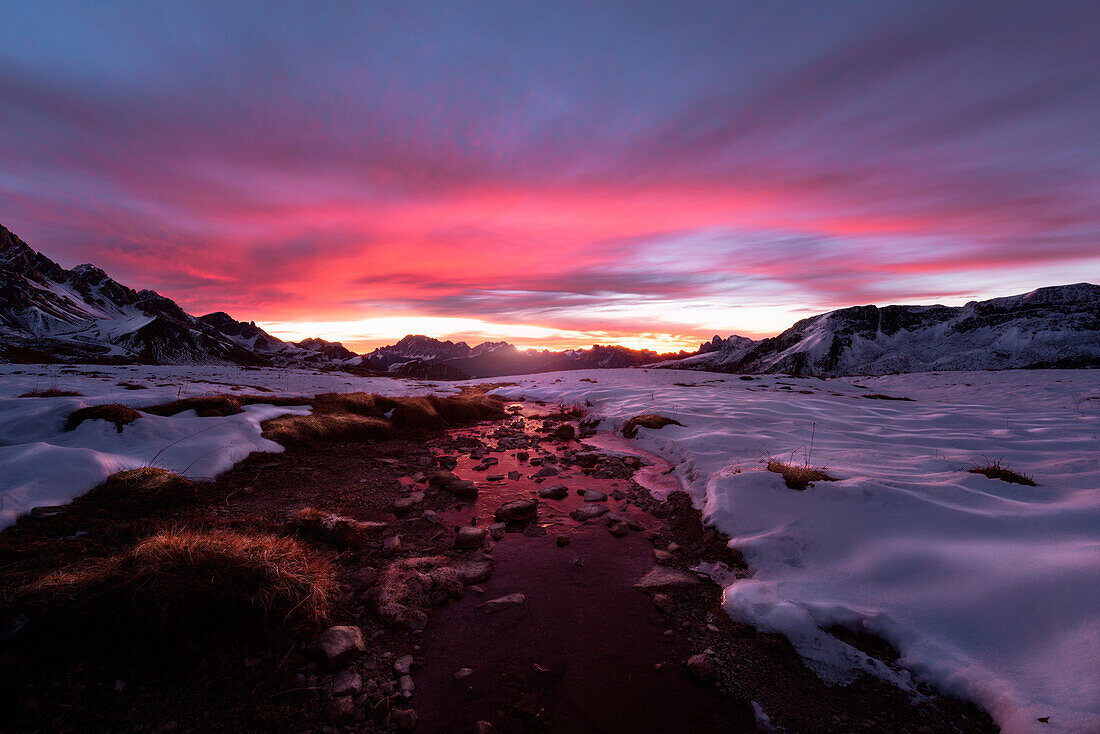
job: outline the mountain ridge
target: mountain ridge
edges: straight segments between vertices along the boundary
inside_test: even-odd
[[[1088,283],[1041,287],[1027,293],[967,303],[963,306],[923,305],[853,306],[807,317],[774,337],[756,340],[735,335],[702,343],[696,353],[663,354],[608,344],[559,352],[519,349],[504,341],[474,345],[412,334],[362,356],[338,343],[313,337],[289,343],[267,333],[253,321],[238,321],[223,310],[193,317],[172,300],[152,290],[135,290],[115,281],[102,268],[85,263],[66,270],[0,225],[0,360],[27,362],[73,361],[163,363],[222,363],[261,366],[305,366],[373,372],[425,379],[453,380],[577,369],[648,367],[755,373],[778,372],[825,376],[942,370],[1054,367],[1100,367],[1100,286]]]

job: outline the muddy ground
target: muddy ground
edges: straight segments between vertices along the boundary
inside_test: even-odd
[[[706,527],[682,492],[659,500],[633,481],[636,469],[660,460],[594,451],[576,441],[580,415],[555,413],[552,407],[515,403],[507,419],[455,430],[425,441],[397,440],[299,446],[279,455],[257,454],[201,488],[198,501],[186,509],[140,517],[74,506],[24,519],[0,535],[0,588],[7,596],[44,573],[92,557],[105,556],[165,527],[225,528],[286,534],[301,538],[331,562],[341,586],[329,624],[360,629],[364,643],[343,659],[308,649],[315,634],[280,640],[210,639],[163,650],[112,649],[112,641],[68,639],[34,627],[35,619],[0,618],[0,729],[7,731],[145,731],[690,732],[750,732],[777,727],[788,732],[995,732],[989,717],[970,705],[924,690],[906,693],[867,676],[845,686],[827,686],[804,666],[785,639],[732,623],[721,610],[721,587],[692,569],[704,561],[723,564],[731,573],[749,573],[721,536]],[[837,629],[836,634],[888,663],[897,655],[884,642]],[[306,529],[291,520],[305,507],[317,508],[328,524]],[[370,524],[349,544],[334,516]],[[509,502],[539,500],[530,518],[521,504],[505,510],[514,520],[500,523],[494,515]],[[476,482],[476,496],[456,478]]]

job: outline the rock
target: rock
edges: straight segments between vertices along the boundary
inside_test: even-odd
[[[558,476],[560,472],[557,468],[548,465],[544,465],[532,476],[536,478]]]
[[[496,474],[492,475],[487,475],[486,478],[487,481],[502,481],[505,479],[505,475],[501,474]]]
[[[488,580],[491,576],[492,566],[491,562],[487,561],[468,561],[466,562],[456,563],[452,564],[452,568],[459,576],[465,585],[469,585],[481,583]]]
[[[555,541],[557,546],[560,548],[567,546],[571,543],[571,539],[565,535],[558,535]]]
[[[507,476],[509,480],[516,481],[520,479],[521,475],[519,471],[513,470],[508,472]]]
[[[685,665],[692,676],[696,680],[701,683],[707,683],[714,679],[717,667],[714,659],[704,654],[697,654],[690,657],[685,661]]]
[[[390,714],[391,720],[399,731],[411,731],[415,729],[417,722],[418,716],[415,709],[408,709],[404,710],[398,709],[393,709]]]
[[[362,690],[362,679],[359,673],[351,670],[340,670],[334,677],[332,682],[331,691],[334,698],[357,695]]]
[[[347,583],[353,588],[360,591],[373,585],[377,577],[375,570],[369,567],[362,567],[349,574],[346,578]]]
[[[609,530],[612,535],[619,538],[624,537],[629,534],[630,530],[629,526],[624,522],[615,522],[609,526]]]
[[[522,461],[527,461],[530,457],[529,452],[525,451],[519,451],[516,455],[517,460]]]
[[[502,522],[492,523],[489,527],[490,535],[494,541],[498,541],[502,539],[506,531],[507,524]]]
[[[701,580],[693,574],[677,569],[664,566],[657,566],[634,584],[634,588],[647,592],[653,592],[691,588],[697,586]]]
[[[596,465],[601,460],[602,456],[595,452],[577,452],[573,457],[573,462],[582,467],[591,467]]]
[[[401,550],[401,535],[388,536],[383,540],[382,549],[383,553],[390,555],[394,555]]]
[[[461,481],[459,477],[452,472],[449,471],[433,472],[429,477],[428,482],[430,486],[443,487],[450,483]]]
[[[354,716],[355,710],[353,698],[350,696],[342,696],[331,699],[325,707],[325,716],[333,725],[341,725],[347,722]]]
[[[559,484],[540,488],[538,493],[540,498],[556,500],[565,499],[568,495],[568,488],[564,485]]]
[[[333,626],[324,631],[308,646],[307,650],[323,669],[330,670],[337,670],[364,652],[366,648],[360,628],[356,626]]]
[[[412,655],[405,654],[397,657],[394,663],[394,672],[399,676],[407,675],[410,674],[412,665],[414,661]]]
[[[459,528],[454,541],[454,547],[461,549],[475,549],[479,548],[483,545],[485,538],[488,533],[488,529],[468,526],[464,526]]]
[[[409,512],[417,503],[411,496],[409,497],[400,498],[394,501],[393,508],[395,514],[403,514]]]
[[[463,679],[469,676],[473,673],[472,669],[468,667],[464,667],[457,670],[454,674],[454,679]]]
[[[570,513],[570,517],[579,522],[584,522],[591,519],[599,517],[609,511],[606,505],[594,504],[586,504],[577,508]]]
[[[475,734],[492,734],[496,731],[490,722],[483,720],[479,720],[475,726]]]
[[[664,564],[668,564],[672,562],[674,558],[672,554],[667,551],[659,549],[654,549],[653,554],[657,563]]]
[[[512,607],[524,604],[526,598],[523,593],[516,592],[511,594],[487,601],[476,606],[487,612],[497,612]]]
[[[585,502],[603,502],[607,500],[607,496],[605,493],[595,490],[583,490],[582,496]]]
[[[415,685],[411,676],[407,674],[399,677],[398,682],[398,690],[403,697],[410,698],[415,690]]]
[[[535,518],[537,514],[539,502],[537,499],[520,499],[505,503],[494,513],[494,517],[498,522],[515,523],[528,521]]]
[[[481,463],[487,466],[491,466],[499,464],[499,460],[494,457],[485,457]]]
[[[476,497],[478,494],[478,489],[476,483],[471,480],[456,480],[443,485],[442,489],[445,491],[460,497]]]
[[[667,595],[663,593],[658,593],[654,595],[653,600],[654,604],[662,611],[669,614],[675,610],[675,602]]]

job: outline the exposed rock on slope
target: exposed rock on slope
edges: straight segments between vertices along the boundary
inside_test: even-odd
[[[1100,285],[1080,284],[1041,288],[1026,294],[971,303],[961,307],[929,306],[863,306],[847,308],[804,319],[777,336],[753,343],[738,337],[712,342],[697,355],[661,366],[749,373],[783,373],[831,376],[846,374],[881,374],[926,371],[1034,368],[1100,367]]]

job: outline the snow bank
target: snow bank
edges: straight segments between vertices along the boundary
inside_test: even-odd
[[[277,407],[261,404],[246,406],[243,413],[226,417],[197,417],[193,410],[166,417],[145,414],[118,432],[114,424],[102,420],[86,421],[72,431],[63,430],[68,415],[82,406],[119,402],[139,409],[185,397],[215,394],[252,394],[309,395],[331,391],[364,391],[393,395],[421,394],[450,391],[454,388],[383,378],[363,378],[341,373],[300,370],[249,370],[229,367],[137,366],[63,368],[19,365],[0,365],[0,439],[0,530],[34,507],[64,504],[103,482],[113,472],[149,465],[160,466],[197,479],[209,479],[225,471],[254,451],[281,452],[282,446],[261,437],[260,422],[280,415],[309,413],[308,407]],[[12,397],[32,390],[52,387],[80,392],[81,397],[28,398]],[[147,389],[128,389],[119,382],[143,386]]]
[[[901,664],[917,677],[984,706],[1008,732],[1100,732],[1100,504],[1100,371],[1047,371],[923,374],[849,380],[800,379],[769,375],[745,381],[731,375],[676,371],[617,370],[556,373],[508,378],[521,384],[497,391],[505,395],[584,404],[611,429],[638,413],[657,412],[685,425],[639,431],[640,446],[680,465],[675,474],[712,522],[728,534],[752,567],[751,577],[728,583],[725,606],[732,618],[787,635],[809,664],[826,679],[842,683],[862,668],[906,685],[906,681],[820,629],[835,623],[880,634],[902,651]],[[786,488],[781,477],[763,469],[769,456],[803,462],[807,456],[841,481],[819,484],[801,493]],[[964,471],[984,459],[999,459],[1036,479],[1037,488],[1008,484]],[[912,398],[912,402],[863,398],[875,393]]]

